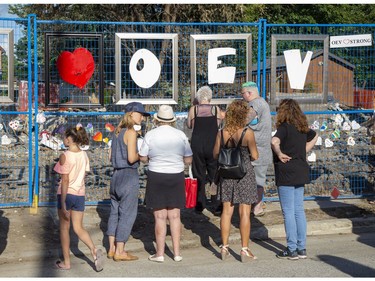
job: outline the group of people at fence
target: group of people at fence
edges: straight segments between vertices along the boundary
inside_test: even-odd
[[[185,167],[191,164],[194,177],[198,180],[197,203],[194,210],[201,214],[206,208],[206,184],[216,187],[212,200],[216,203],[216,211],[222,214],[220,223],[222,243],[220,249],[222,261],[230,257],[229,244],[229,237],[234,206],[238,205],[240,220],[241,248],[241,261],[245,262],[257,259],[249,248],[251,224],[251,211],[256,217],[264,214],[262,201],[268,165],[274,163],[276,180],[285,226],[287,247],[276,256],[293,260],[306,257],[306,219],[303,206],[304,192],[304,185],[309,182],[309,166],[306,161],[306,153],[312,149],[318,137],[315,131],[309,128],[307,120],[298,103],[292,99],[283,99],[277,108],[276,133],[272,136],[270,106],[259,94],[257,85],[253,82],[245,82],[241,88],[242,100],[235,100],[228,105],[225,111],[211,104],[212,90],[207,86],[203,86],[197,91],[195,100],[188,113],[187,126],[193,130],[190,142],[184,132],[175,128],[176,117],[171,106],[162,104],[153,117],[155,127],[147,132],[139,143],[142,119],[150,115],[139,102],[128,103],[125,107],[125,113],[114,132],[109,157],[114,171],[111,179],[110,188],[111,209],[106,233],[109,243],[107,258],[117,261],[133,261],[139,258],[125,249],[137,216],[139,184],[138,168],[140,161],[148,165],[145,201],[146,207],[152,210],[155,222],[156,253],[147,258],[153,262],[163,262],[168,221],[172,240],[174,261],[179,262],[183,260],[180,249],[181,229],[180,209],[185,208]],[[85,191],[84,174],[90,169],[89,160],[85,152],[79,148],[88,141],[85,130],[78,126],[67,129],[64,136],[64,145],[69,149],[62,154],[54,169],[61,175],[57,198],[63,260],[56,261],[56,268],[63,270],[70,269],[69,229],[71,223],[76,234],[90,249],[97,271],[103,270],[104,255],[100,249],[96,248],[90,236],[82,225],[85,202]],[[224,176],[218,160],[223,148],[239,146],[243,175],[234,177]]]

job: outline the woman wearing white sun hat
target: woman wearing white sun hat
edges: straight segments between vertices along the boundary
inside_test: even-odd
[[[169,220],[173,245],[174,261],[181,261],[180,248],[181,225],[180,214],[180,209],[185,207],[185,174],[184,176],[185,165],[192,163],[192,151],[187,136],[180,130],[174,128],[176,119],[171,106],[165,105],[161,105],[157,113],[154,114],[154,120],[157,127],[146,133],[144,140],[139,152],[141,161],[148,164],[146,192],[146,206],[153,209],[155,220],[156,254],[149,257],[149,261],[160,262],[164,262],[164,257],[165,241],[167,229],[167,220]]]

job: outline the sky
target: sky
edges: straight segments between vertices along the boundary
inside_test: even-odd
[[[8,4],[0,4],[0,17],[10,18],[17,17],[14,15],[8,14]]]

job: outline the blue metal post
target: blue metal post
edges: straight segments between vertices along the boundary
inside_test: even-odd
[[[32,126],[33,122],[32,117],[32,73],[31,46],[31,15],[28,15],[28,32],[27,30],[28,38],[28,125],[29,143],[28,147],[29,147],[28,151],[29,155],[29,201],[30,206],[32,204],[33,196],[33,163],[32,136]]]
[[[262,23],[263,19],[260,19],[258,25],[258,46],[257,63],[257,80],[256,82],[259,88],[260,82],[260,72],[261,58],[262,34]]]
[[[267,23],[266,19],[264,19],[262,20],[263,26],[263,38],[262,36],[263,42],[263,65],[262,74],[263,72],[262,81],[263,79],[262,88],[263,98],[267,99],[266,98],[266,70],[267,64],[266,62],[267,58],[266,54],[267,52],[267,48],[266,44],[267,40]]]
[[[38,40],[37,31],[37,26],[36,15],[32,13],[31,17],[32,15],[34,19],[34,54],[34,101],[35,117],[34,122],[35,126],[34,128],[35,140],[34,138],[35,144],[35,180],[34,185],[35,183],[34,194],[34,206],[32,206],[38,208],[39,198],[39,158],[38,137],[39,133],[37,120],[38,108],[38,56],[37,58],[38,50],[38,43],[37,38]]]

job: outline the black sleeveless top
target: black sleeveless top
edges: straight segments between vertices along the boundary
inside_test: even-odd
[[[191,141],[192,146],[202,144],[199,146],[205,146],[205,147],[213,150],[215,144],[216,136],[218,131],[217,116],[217,107],[210,104],[212,115],[210,116],[198,116],[197,110],[201,105],[195,106],[194,113],[194,126],[192,134]],[[206,106],[208,105],[203,105]]]

